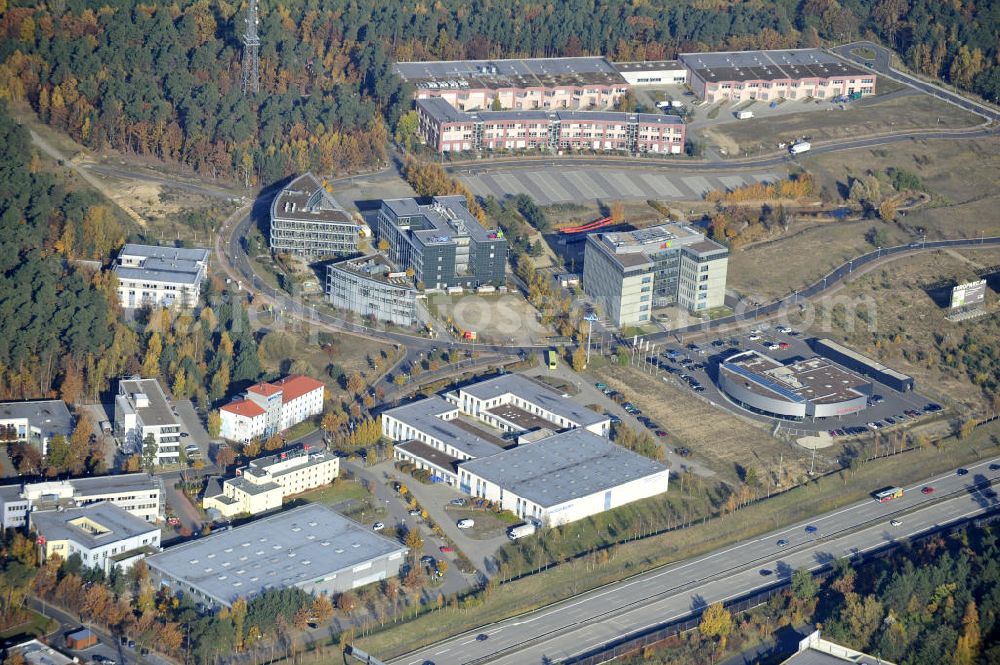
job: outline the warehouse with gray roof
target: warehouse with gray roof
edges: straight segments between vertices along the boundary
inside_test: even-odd
[[[230,607],[237,598],[251,599],[271,589],[296,587],[315,595],[330,595],[360,587],[397,575],[408,549],[394,540],[379,535],[321,505],[307,504],[230,530],[220,532],[170,548],[147,559],[152,579],[175,593],[188,596],[207,609]]]

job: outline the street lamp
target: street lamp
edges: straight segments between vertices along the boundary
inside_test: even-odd
[[[591,338],[593,326],[593,323],[597,321],[598,317],[592,312],[583,317],[588,323],[587,353],[586,360],[588,365],[589,365],[591,353]]]

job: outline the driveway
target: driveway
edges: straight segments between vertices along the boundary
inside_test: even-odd
[[[407,475],[396,470],[392,463],[387,461],[363,470],[376,476],[376,493],[381,499],[385,493],[390,500],[390,512],[394,519],[401,519],[409,525],[417,523],[417,519],[406,514],[405,505],[391,487],[391,481],[384,476],[393,476],[406,486],[432,519],[483,575],[490,576],[496,573],[494,556],[498,548],[509,541],[504,534],[487,540],[472,539],[457,527],[454,519],[444,509],[451,499],[470,497],[445,484],[426,485]],[[436,558],[443,556],[437,548],[448,543],[440,539],[429,536],[429,530],[422,526],[425,537],[425,552]],[[452,558],[449,571],[457,569]],[[465,580],[466,585],[471,585],[474,580],[470,577]],[[401,517],[393,509],[393,505],[398,505]]]
[[[460,494],[449,489],[443,500],[431,503],[423,489],[441,489],[423,485],[418,481],[397,471],[390,460],[370,467],[363,467],[342,459],[342,469],[350,470],[356,477],[368,480],[377,500],[386,507],[388,514],[383,520],[387,527],[417,528],[425,541],[422,551],[414,554],[417,561],[423,556],[430,556],[437,560],[444,559],[448,561],[449,566],[442,585],[434,589],[447,595],[464,590],[476,584],[475,575],[466,575],[459,570],[454,555],[441,553],[439,548],[449,543],[434,535],[419,516],[409,516],[406,502],[392,487],[393,478],[406,485],[431,517],[474,562],[472,554],[462,541],[470,539],[464,537],[444,513],[443,505]],[[454,530],[460,538],[452,536]]]
[[[190,400],[179,400],[170,403],[181,420],[182,430],[182,436],[181,441],[182,447],[192,444],[198,445],[205,460],[209,460],[208,455],[211,438],[203,426],[200,417],[195,410],[193,404]],[[185,432],[188,436],[184,436]]]

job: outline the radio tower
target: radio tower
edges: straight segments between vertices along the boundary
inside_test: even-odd
[[[255,94],[259,92],[259,66],[259,50],[260,40],[257,32],[258,14],[257,0],[250,0],[246,20],[246,27],[243,37],[244,48],[242,64],[242,89],[244,95]]]

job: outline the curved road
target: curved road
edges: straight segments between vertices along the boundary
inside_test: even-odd
[[[838,56],[870,69],[881,75],[907,85],[951,104],[995,122],[1000,122],[1000,110],[966,97],[934,83],[928,82],[891,67],[891,50],[869,41],[859,41],[829,49]],[[875,58],[865,58],[855,53],[859,49],[868,48],[875,53]]]
[[[1000,480],[1000,458],[969,465],[967,475],[959,476],[953,471],[908,488],[902,498],[883,504],[866,500],[697,558],[662,567],[555,604],[448,639],[391,660],[392,665],[467,665],[471,664],[516,665],[559,662],[584,653],[601,650],[607,644],[695,614],[709,604],[747,596],[780,580],[786,582],[796,568],[819,569],[836,559],[876,549],[943,525],[1000,507],[991,484]],[[926,484],[935,487],[934,494],[926,495],[919,490]],[[897,519],[902,523],[894,528],[888,520]],[[762,576],[761,568],[773,572]],[[779,539],[788,543],[779,547]]]

